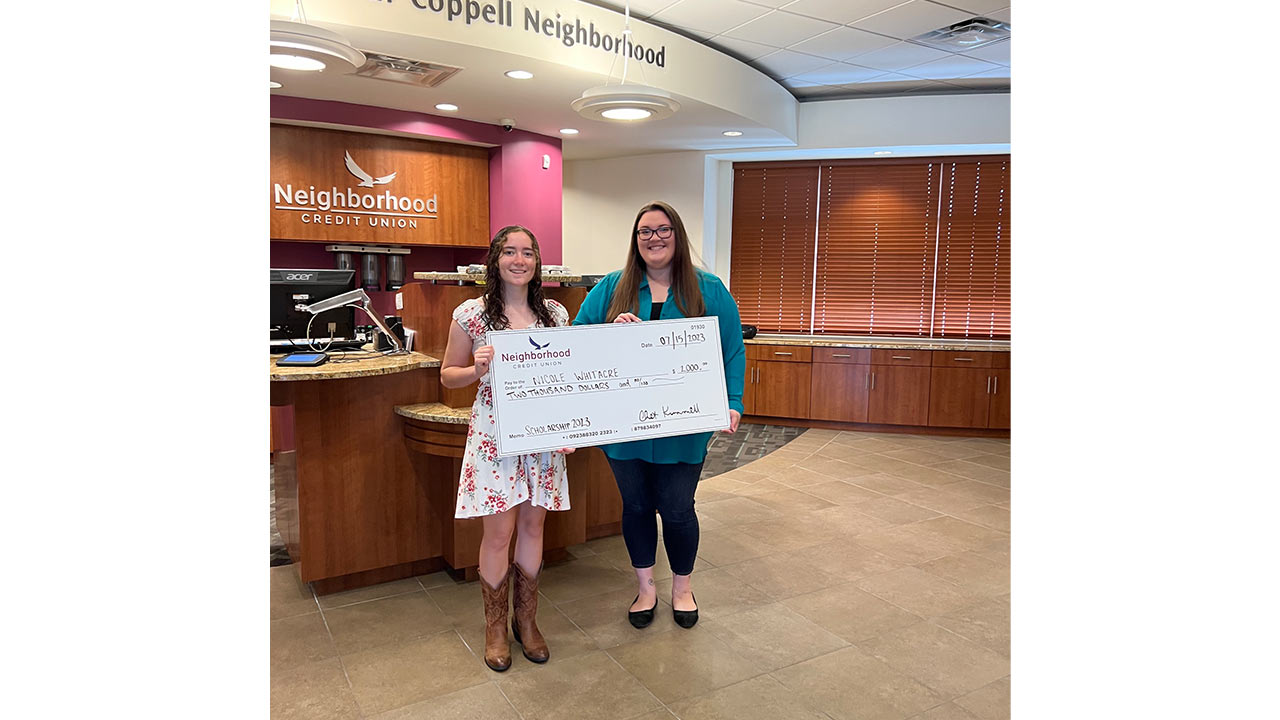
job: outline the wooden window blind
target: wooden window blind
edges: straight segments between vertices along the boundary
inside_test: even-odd
[[[766,332],[988,339],[1010,339],[1010,220],[1008,156],[967,156],[951,158],[901,158],[782,163],[752,163],[735,165],[730,289],[739,303],[743,320]]]
[[[822,165],[822,191],[817,253],[814,333],[859,334],[928,337],[930,330],[935,249],[938,224],[938,170],[934,164],[881,163],[877,164]]]
[[[934,317],[934,335],[938,337],[1004,339],[1010,338],[1010,272],[1008,234],[1009,230],[1009,163],[1007,159],[983,161],[957,161],[940,164],[943,205],[939,230],[937,284]]]
[[[811,164],[803,167],[785,166],[735,169],[730,276],[731,291],[738,303],[742,321],[766,332],[809,332],[812,314],[813,262],[819,168]]]

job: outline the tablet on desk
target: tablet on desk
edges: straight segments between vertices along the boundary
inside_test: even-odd
[[[328,359],[327,353],[319,352],[321,353],[292,353],[280,358],[275,362],[279,366],[317,366],[325,363]]]

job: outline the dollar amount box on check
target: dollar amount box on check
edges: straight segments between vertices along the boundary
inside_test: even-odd
[[[729,426],[729,412],[717,317],[489,332],[488,341],[496,349],[490,371],[498,434],[498,455],[504,456],[719,430]]]

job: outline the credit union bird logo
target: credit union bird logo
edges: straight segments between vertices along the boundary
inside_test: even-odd
[[[540,345],[535,341],[534,341],[532,337],[529,337],[529,342],[536,350],[540,350],[549,346],[550,342]]]
[[[353,159],[348,150],[345,153],[345,163],[347,168],[353,175],[361,180],[357,187],[372,187],[377,185],[390,183],[396,176],[396,172],[392,172],[391,174],[375,178],[361,168]]]

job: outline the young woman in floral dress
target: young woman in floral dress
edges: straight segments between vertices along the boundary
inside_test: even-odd
[[[473,405],[463,459],[455,518],[483,517],[483,531],[478,566],[486,623],[485,663],[499,673],[510,667],[511,657],[507,631],[509,578],[515,578],[512,629],[525,657],[534,662],[546,662],[550,652],[536,624],[537,594],[543,548],[543,527],[547,511],[569,510],[569,495],[564,454],[570,450],[498,458],[495,419],[489,368],[495,349],[486,342],[487,331],[568,325],[568,311],[556,301],[545,298],[541,283],[541,260],[537,240],[527,228],[515,225],[502,228],[491,241],[486,266],[486,282],[484,296],[463,302],[454,312],[441,372],[442,384],[452,389],[480,381]],[[516,529],[515,563],[508,563],[510,540]]]

